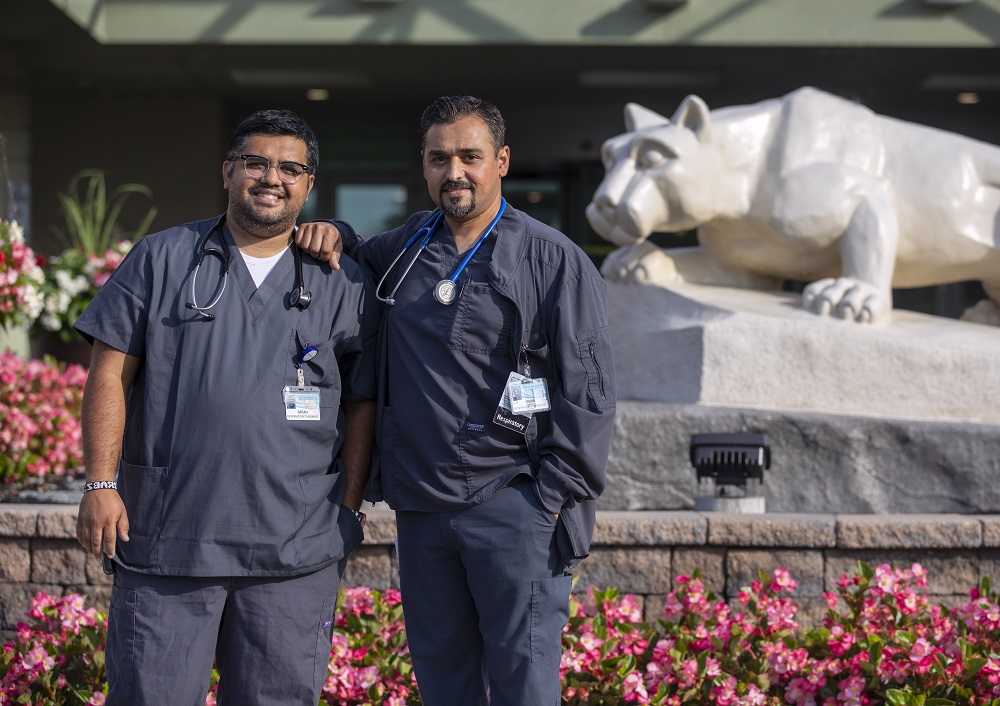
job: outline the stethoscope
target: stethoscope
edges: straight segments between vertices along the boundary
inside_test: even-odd
[[[376,288],[375,294],[378,300],[390,306],[395,305],[395,296],[408,273],[427,246],[444,217],[442,211],[436,210],[406,242],[401,252],[397,255],[383,275]],[[507,205],[506,199],[501,198],[499,211],[448,279],[439,281],[432,292],[435,300],[444,305],[451,305],[457,297],[457,280],[485,239],[494,228],[504,213]],[[415,255],[407,265],[392,291],[384,298],[380,293],[389,274],[410,248],[423,235],[423,239]]]
[[[222,214],[200,243],[200,255],[191,279],[190,302],[186,304],[186,308],[197,311],[206,321],[213,321],[215,316],[207,311],[218,303],[224,292],[227,284],[231,261],[227,246],[222,249],[208,244],[214,232],[219,232],[221,237],[221,230],[226,218],[226,214]],[[206,255],[210,255],[219,259],[222,264],[223,271],[221,280],[209,303],[204,306],[199,306],[196,297],[196,287],[197,277]],[[290,304],[301,310],[305,310],[311,302],[311,293],[304,290],[304,281],[302,272],[301,255],[299,247],[293,244],[293,250],[296,280],[293,288],[289,295]]]

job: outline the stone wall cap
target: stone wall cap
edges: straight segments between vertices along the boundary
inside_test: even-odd
[[[36,534],[39,506],[15,504],[1,504],[0,509],[0,537],[32,537]]]
[[[602,511],[597,513],[597,521],[593,541],[593,545],[614,546],[648,546],[705,545],[707,538],[707,521],[698,513],[683,511]]]
[[[983,522],[976,516],[952,514],[910,514],[906,515],[837,515],[837,547],[853,549],[875,548],[977,548],[983,545]]]
[[[832,515],[823,515],[796,513],[774,513],[752,514],[728,513],[701,513],[708,521],[708,543],[715,546],[813,548],[836,547],[836,517]]]

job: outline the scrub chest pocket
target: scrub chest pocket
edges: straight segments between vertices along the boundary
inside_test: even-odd
[[[454,317],[447,321],[448,328],[445,332],[449,349],[495,356],[509,356],[511,351],[511,340],[514,326],[515,310],[513,303],[504,297],[489,284],[468,281],[463,286],[455,304],[450,308],[454,310]]]

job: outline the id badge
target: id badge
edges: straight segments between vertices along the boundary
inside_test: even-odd
[[[295,421],[317,421],[321,419],[320,410],[320,388],[313,386],[287,386],[282,389],[286,420]]]
[[[524,379],[520,381],[508,381],[507,391],[512,411],[517,414],[528,414],[550,410],[550,404],[546,381],[543,377],[535,379]]]
[[[532,380],[515,372],[511,372],[492,421],[500,426],[522,434],[526,433],[531,413],[513,413],[510,392],[511,383],[519,383],[524,381]]]

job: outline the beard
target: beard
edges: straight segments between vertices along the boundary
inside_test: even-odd
[[[446,216],[454,218],[464,218],[474,211],[476,205],[475,192],[474,187],[468,182],[448,181],[443,184],[441,188],[440,206],[442,211]],[[460,197],[454,199],[449,197],[444,193],[447,188],[469,188],[470,195],[468,203],[464,205],[460,202]]]
[[[295,226],[297,215],[290,207],[286,198],[284,208],[265,210],[255,208],[250,199],[250,193],[246,193],[239,195],[231,194],[230,203],[230,213],[245,231],[262,239],[266,239],[282,235]]]

